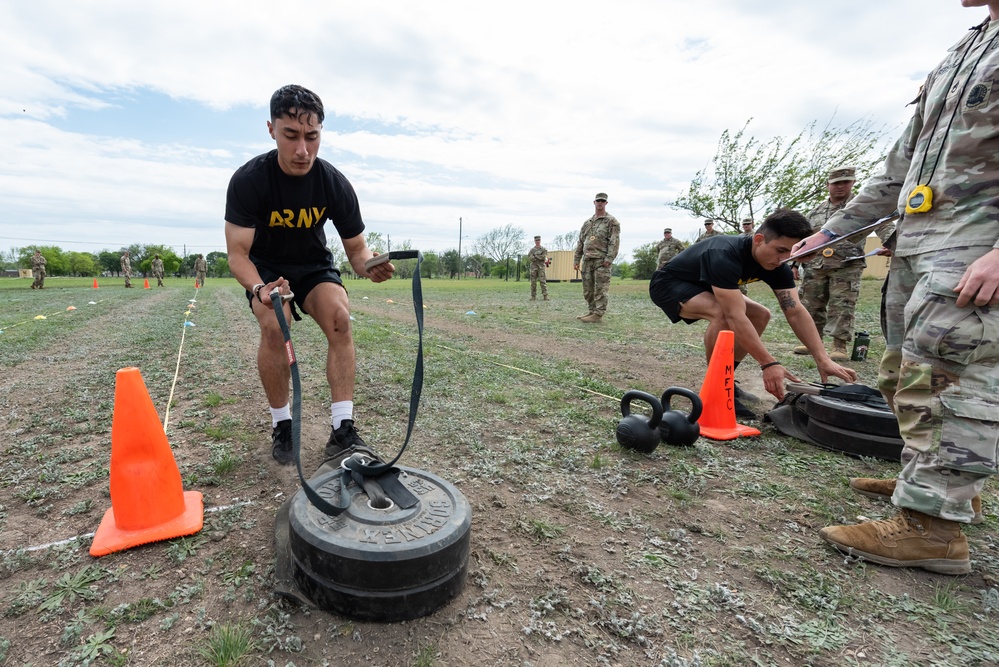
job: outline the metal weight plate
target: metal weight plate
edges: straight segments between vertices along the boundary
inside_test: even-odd
[[[293,499],[289,512],[290,543],[294,578],[303,593],[319,607],[356,620],[386,622],[414,619],[429,614],[446,603],[460,592],[466,578],[470,543],[471,511],[468,502],[456,488],[437,476],[422,470],[400,467],[399,480],[420,500],[413,508],[403,509],[393,504],[383,509],[372,507],[366,494],[354,484],[347,486],[352,498],[350,507],[336,517],[327,516],[312,505],[301,490]],[[313,478],[310,483],[320,495],[331,500],[339,496],[341,479],[339,470]]]
[[[867,456],[897,462],[899,461],[904,442],[900,437],[893,438],[861,433],[823,422],[814,418],[810,418],[806,427],[806,434],[820,447],[856,456]]]
[[[853,401],[827,396],[808,396],[805,410],[811,419],[816,419],[827,424],[833,424],[858,434],[867,434],[889,438],[901,438],[897,419],[885,403],[880,402],[875,404]]]

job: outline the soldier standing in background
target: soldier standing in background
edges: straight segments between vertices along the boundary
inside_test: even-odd
[[[160,287],[164,286],[162,278],[165,276],[164,264],[157,253],[151,263],[151,268],[153,276],[157,279],[157,285]]]
[[[695,243],[703,240],[710,237],[723,234],[721,232],[714,230],[714,221],[711,219],[705,219],[704,223],[705,231],[699,235],[695,242]]]
[[[866,263],[863,258],[865,239],[859,239],[858,243],[847,241],[825,249],[801,267],[801,302],[810,313],[821,336],[828,335],[833,338],[833,349],[829,356],[836,361],[849,360],[848,346],[853,336],[856,303],[860,293],[861,279]],[[815,232],[821,229],[832,216],[845,207],[853,197],[852,191],[855,181],[855,167],[838,167],[829,171],[827,183],[829,197],[810,212],[807,217]],[[795,354],[807,355],[808,351],[803,345],[793,349]],[[879,233],[885,239],[890,233],[890,228],[887,234]]]
[[[207,270],[207,263],[202,254],[199,254],[196,259],[194,265],[194,269],[197,281],[199,286],[204,286]]]
[[[544,301],[549,301],[546,278],[546,268],[549,262],[546,248],[541,246],[541,236],[535,236],[534,241],[535,245],[528,252],[530,278],[531,302],[536,300],[537,283],[540,281]]]
[[[45,258],[41,253],[40,250],[36,250],[31,259],[31,267],[34,280],[31,286],[32,289],[43,289],[46,274],[45,267],[47,262]]]
[[[664,238],[657,244],[657,270],[660,269],[675,256],[684,249],[683,243],[679,240],[673,237],[671,228],[665,228],[663,234]]]
[[[125,279],[125,287],[128,288],[132,287],[130,280],[132,272],[129,255],[129,251],[126,249],[120,259],[121,269]]]
[[[741,224],[742,226],[742,235],[747,236],[754,236],[754,222],[752,218],[744,218]]]
[[[620,225],[616,218],[606,212],[607,194],[600,192],[594,197],[595,214],[585,221],[581,229],[574,255],[574,268],[580,271],[583,285],[583,295],[589,307],[588,314],[578,317],[582,322],[593,323],[600,322],[606,310],[612,263],[618,252],[620,239]]]

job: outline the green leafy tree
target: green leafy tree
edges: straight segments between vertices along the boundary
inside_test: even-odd
[[[118,275],[120,272],[120,257],[121,253],[116,253],[109,250],[102,250],[98,255],[97,263],[100,271],[105,272],[109,275]]]
[[[440,256],[440,271],[447,274],[448,277],[453,279],[457,277],[459,273],[459,256],[457,250],[452,248],[444,251]]]
[[[751,119],[741,129],[733,133],[726,129],[722,134],[711,166],[697,172],[686,191],[666,204],[671,207],[689,212],[693,217],[714,219],[717,227],[738,233],[741,219],[749,216],[758,221],[779,207],[808,210],[827,196],[826,182],[828,170],[849,164],[857,169],[858,182],[863,182],[884,159],[887,132],[885,128],[873,129],[869,120],[858,120],[844,127],[833,126],[831,121],[819,132],[814,121],[793,138],[778,137],[761,140],[746,133]]]
[[[18,266],[22,268],[31,268],[31,259],[36,249],[41,251],[42,256],[46,258],[46,274],[50,276],[66,275],[68,270],[64,253],[58,246],[38,246],[34,245],[19,249]]]
[[[98,264],[94,254],[85,252],[70,252],[66,254],[66,263],[68,274],[76,276],[93,276],[97,274],[98,270]]]
[[[214,277],[226,277],[229,273],[227,257],[227,253],[219,251],[213,251],[204,256],[208,267],[208,275]]]
[[[423,261],[421,265],[421,278],[431,278],[435,276],[440,277],[440,256],[433,250],[423,253]]]
[[[143,259],[137,264],[133,261],[133,268],[137,268],[145,275],[151,275],[151,266],[153,258],[158,254],[163,262],[165,275],[171,275],[177,272],[181,264],[181,259],[170,246],[158,245],[149,245],[144,247],[143,252]]]
[[[629,268],[631,277],[636,280],[649,280],[656,269],[658,259],[657,242],[651,242],[639,246],[633,250],[632,254],[634,259]]]

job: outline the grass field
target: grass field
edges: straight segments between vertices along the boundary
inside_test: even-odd
[[[700,326],[673,325],[648,301],[648,282],[614,280],[605,321],[587,326],[574,318],[586,311],[579,284],[550,284],[552,302],[529,302],[527,282],[424,280],[426,378],[416,431],[401,464],[434,472],[458,487],[472,506],[472,550],[467,583],[456,599],[430,616],[401,624],[361,623],[289,603],[273,594],[273,520],[277,507],[298,489],[297,477],[270,458],[270,423],[256,371],[256,325],[234,280],[211,280],[196,293],[192,280],[169,279],[165,288],[125,290],[120,279],[46,279],[46,290],[32,292],[29,280],[0,279],[0,665],[477,665],[521,667],[632,665],[667,667],[767,665],[987,665],[999,663],[999,550],[994,492],[985,488],[985,523],[966,529],[972,549],[973,573],[959,578],[866,565],[829,549],[816,535],[825,524],[891,515],[891,507],[849,492],[850,476],[894,476],[896,463],[846,457],[781,435],[760,421],[762,436],[719,442],[701,438],[691,449],[662,445],[648,456],[622,450],[614,440],[621,395],[630,388],[660,394],[668,385],[699,389],[705,371]],[[115,372],[138,366],[162,421],[170,400],[167,434],[186,488],[205,496],[205,527],[200,533],[92,559],[89,539],[110,504],[108,485]],[[348,281],[358,362],[355,412],[363,438],[389,457],[402,445],[417,347],[410,281]],[[308,318],[292,327],[303,383],[303,469],[316,469],[328,433],[329,393],[324,376],[325,340]],[[877,311],[879,282],[864,281],[857,326],[874,333],[869,362],[850,364],[872,385],[882,350]],[[803,380],[818,380],[812,360],[790,354],[797,341],[778,314],[764,338],[770,350]],[[759,395],[759,369],[747,363],[736,377]],[[749,294],[777,312],[773,296],[755,284]]]

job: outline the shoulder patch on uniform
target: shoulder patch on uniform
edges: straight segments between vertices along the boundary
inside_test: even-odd
[[[967,96],[965,103],[965,109],[971,110],[983,106],[989,97],[990,87],[991,82],[987,83],[982,82],[977,84],[972,87]]]

